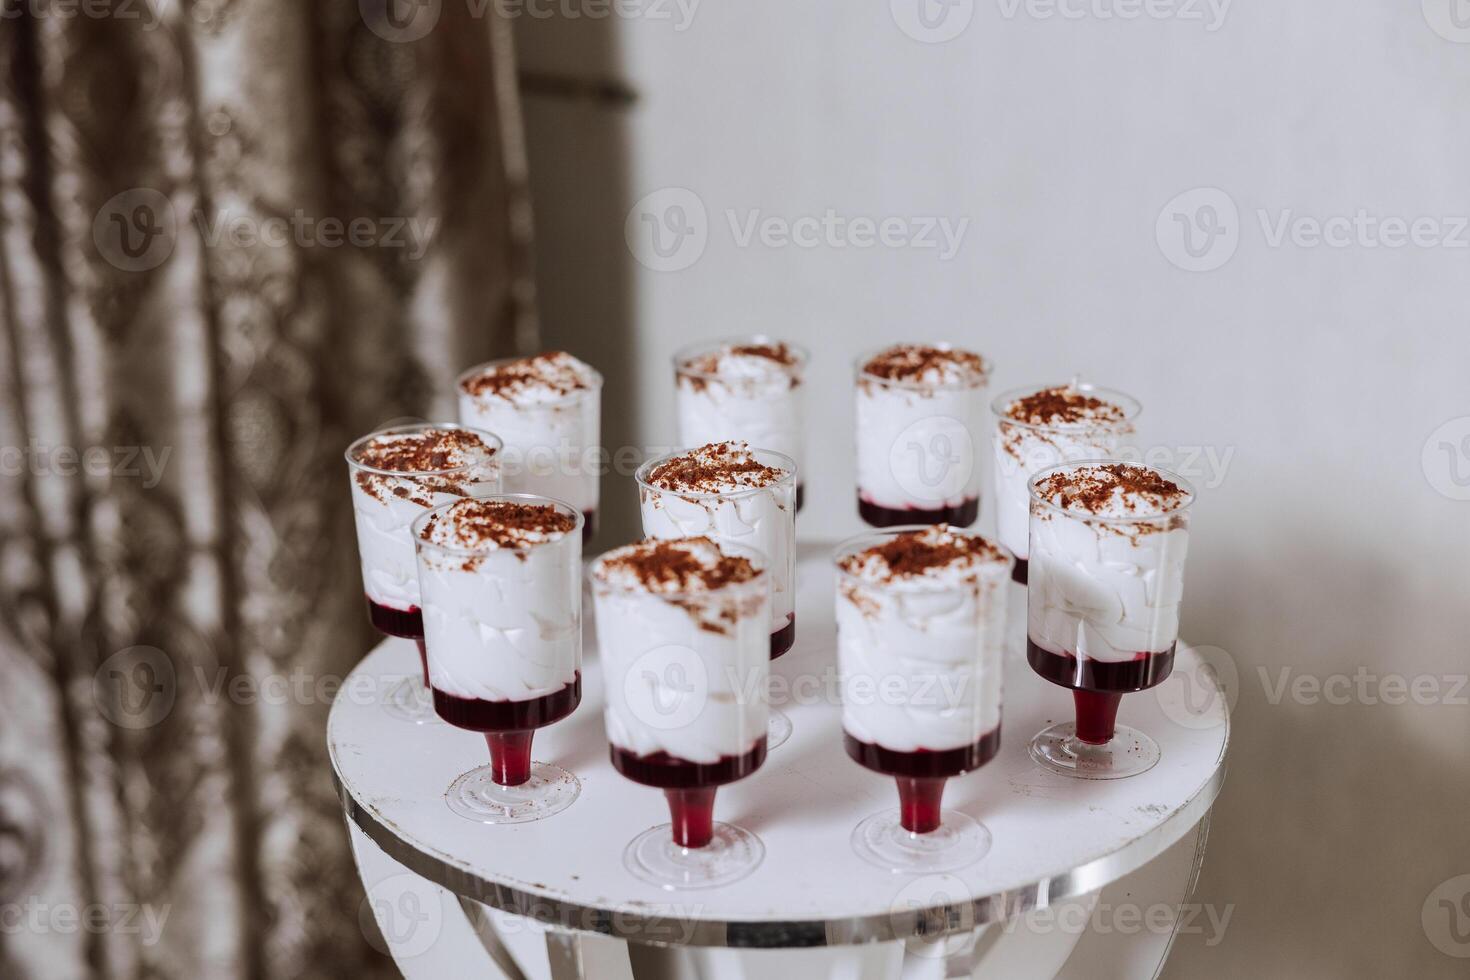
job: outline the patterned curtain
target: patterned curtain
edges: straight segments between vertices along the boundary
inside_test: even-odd
[[[393,971],[359,926],[361,897],[324,752],[325,719],[335,684],[373,642],[362,605],[342,450],[352,437],[395,419],[452,415],[451,378],[463,366],[534,342],[526,181],[508,26],[488,3],[322,0],[0,0],[0,831],[0,977],[199,978],[386,976]]]

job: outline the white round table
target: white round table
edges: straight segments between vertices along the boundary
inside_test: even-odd
[[[589,601],[582,704],[570,718],[536,734],[533,756],[575,771],[583,787],[573,806],[543,821],[498,827],[470,823],[449,810],[443,795],[455,777],[488,761],[482,737],[435,721],[416,726],[387,716],[381,704],[398,679],[418,670],[417,652],[410,641],[388,640],[367,656],[344,685],[329,716],[328,737],[335,778],[348,821],[400,866],[467,902],[535,920],[560,937],[594,934],[661,947],[801,948],[908,942],[910,946],[975,933],[978,928],[1070,899],[1082,899],[1137,870],[1200,828],[1222,785],[1229,726],[1227,701],[1198,652],[1180,644],[1173,676],[1157,689],[1124,697],[1119,719],[1154,736],[1163,751],[1159,766],[1137,777],[1107,781],[1076,780],[1042,771],[1027,755],[1031,735],[1072,712],[1070,694],[1032,674],[1024,657],[1024,589],[1012,587],[1001,750],[991,764],[949,783],[944,804],[985,822],[994,845],[983,861],[956,872],[919,876],[894,875],[862,862],[851,849],[849,836],[860,819],[898,803],[894,783],[853,763],[843,751],[835,667],[834,585],[828,545],[803,545],[798,570],[798,639],[793,651],[773,664],[775,701],[793,722],[794,732],[755,775],[718,791],[716,817],[756,832],[767,847],[763,864],[747,878],[717,889],[667,891],[633,877],[622,865],[623,847],[637,834],[669,819],[662,793],[621,777],[610,765],[601,714],[601,677]]]

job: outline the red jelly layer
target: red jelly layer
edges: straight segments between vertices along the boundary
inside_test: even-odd
[[[575,680],[558,691],[536,698],[520,701],[494,701],[460,698],[433,688],[435,710],[444,721],[456,727],[479,732],[524,732],[551,725],[571,714],[581,701],[581,672],[577,672]]]
[[[1172,644],[1166,651],[1136,653],[1130,661],[1110,662],[1067,654],[1058,654],[1040,647],[1028,638],[1027,647],[1028,661],[1037,674],[1057,685],[1079,690],[1115,693],[1131,693],[1147,689],[1162,683],[1172,671],[1177,644]]]
[[[786,653],[794,646],[796,631],[796,616],[792,613],[785,627],[770,635],[770,659],[774,660]]]
[[[711,763],[696,763],[661,752],[640,756],[615,745],[610,746],[610,757],[614,768],[627,778],[643,785],[666,789],[694,789],[718,787],[741,779],[756,771],[764,761],[767,753],[766,736],[761,736],[752,749],[744,754],[724,756]]]
[[[866,500],[859,494],[858,505],[860,517],[869,525],[876,528],[884,528],[907,525],[939,524],[944,523],[957,527],[969,527],[978,519],[980,504],[979,497],[969,499],[956,506],[949,506],[933,509],[909,508],[893,508],[879,505]]]
[[[1076,734],[1081,741],[1095,745],[1105,745],[1114,738],[1117,712],[1122,695],[1147,689],[1163,682],[1171,674],[1177,644],[1162,652],[1137,652],[1130,661],[1108,662],[1066,654],[1057,654],[1042,648],[1028,638],[1027,649],[1028,661],[1037,674],[1057,685],[1073,689],[1076,714]]]
[[[922,749],[910,752],[892,750],[861,741],[844,732],[844,745],[850,757],[870,770],[895,777],[900,798],[900,823],[909,833],[921,834],[935,831],[941,826],[942,798],[947,779],[981,767],[996,755],[1000,744],[1000,731],[998,727],[972,744],[954,749],[931,751]]]
[[[370,622],[377,631],[389,636],[412,639],[419,639],[424,636],[422,614],[421,608],[415,607],[404,610],[380,604],[369,598],[368,602]]]
[[[673,841],[681,847],[694,848],[706,846],[713,836],[713,810],[717,788],[750,775],[763,763],[767,750],[766,738],[762,735],[750,751],[740,755],[723,756],[711,763],[696,763],[661,752],[640,756],[615,745],[610,747],[611,763],[622,775],[640,784],[664,789],[670,812]]]
[[[844,745],[849,756],[864,767],[881,774],[899,777],[930,779],[957,776],[981,767],[994,757],[1000,747],[1000,728],[998,727],[972,744],[953,749],[932,751],[923,749],[912,752],[890,750],[873,743],[863,742],[844,732]]]

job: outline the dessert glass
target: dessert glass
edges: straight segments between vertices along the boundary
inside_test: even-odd
[[[679,445],[693,447],[736,439],[786,455],[795,460],[801,479],[796,486],[795,509],[800,512],[805,497],[804,374],[810,356],[805,349],[761,334],[748,337],[712,341],[686,346],[674,354]]]
[[[1021,585],[1028,583],[1030,500],[1029,480],[1037,473],[1069,461],[1116,458],[1125,440],[1135,432],[1134,426],[1142,408],[1139,402],[1124,393],[1075,380],[1065,385],[1046,385],[1015,389],[999,395],[991,405],[995,426],[992,434],[995,474],[997,537],[1017,558],[1012,578]],[[1038,424],[1012,418],[1011,407],[1051,392],[1064,393],[1074,405],[1075,420]]]
[[[535,494],[566,501],[583,514],[583,545],[595,535],[600,493],[600,463],[594,456],[599,452],[603,377],[591,367],[566,355],[584,386],[563,392],[540,388],[497,395],[492,392],[476,393],[476,381],[494,373],[536,362],[536,358],[507,358],[479,365],[463,373],[457,380],[460,419],[462,423],[496,433],[504,442],[503,486],[506,492]]]
[[[764,857],[764,846],[753,832],[712,820],[716,789],[752,774],[766,759],[769,575],[759,566],[763,559],[752,550],[695,539],[725,557],[744,558],[755,568],[754,577],[712,588],[660,591],[642,582],[610,581],[605,573],[609,563],[641,549],[684,546],[683,541],[649,542],[616,550],[598,559],[590,571],[607,700],[605,715],[612,765],[629,780],[664,791],[672,821],[640,833],[625,849],[624,865],[633,875],[666,888],[698,888],[726,884],[750,874]]]
[[[1151,769],[1161,758],[1157,742],[1140,730],[1115,723],[1122,695],[1152,688],[1167,679],[1174,663],[1193,488],[1180,476],[1146,465],[1103,460],[1071,462],[1039,473],[1030,480],[1031,508],[1027,638],[1027,660],[1038,675],[1073,692],[1077,720],[1051,726],[1033,738],[1029,754],[1047,770],[1079,778],[1110,779],[1136,775]],[[1134,503],[1127,514],[1098,514],[1075,496],[1060,498],[1048,488],[1101,473],[1160,482],[1153,485],[1173,488],[1153,497],[1125,494]]]
[[[941,809],[946,780],[978,769],[992,759],[999,750],[1006,605],[1005,588],[1013,558],[986,539],[942,526],[914,526],[887,530],[851,539],[836,550],[838,658],[843,704],[843,740],[848,756],[867,769],[896,779],[900,808],[883,811],[862,820],[852,833],[852,848],[867,862],[894,872],[929,873],[958,869],[980,861],[991,848],[989,829],[965,813]],[[912,532],[934,535],[943,532],[974,541],[981,550],[974,566],[932,579],[921,575],[880,581],[849,569],[849,559],[896,542]]]
[[[530,759],[534,731],[570,716],[581,700],[581,515],[567,503],[533,495],[501,494],[470,503],[550,508],[566,527],[543,540],[509,545],[464,540],[448,543],[427,539],[431,522],[455,518],[454,503],[422,515],[413,525],[422,590],[427,660],[435,710],[449,725],[484,734],[492,762],[456,778],[445,796],[451,809],[465,818],[487,824],[522,823],[547,817],[571,805],[581,790],[576,776],[560,767]]]
[[[769,485],[702,492],[664,489],[650,481],[653,473],[666,463],[689,454],[681,451],[646,462],[637,472],[643,533],[649,538],[664,539],[707,536],[721,545],[749,548],[765,556],[763,562],[771,581],[769,658],[775,660],[793,647],[796,635],[795,584],[795,487],[799,476],[795,461],[786,455],[764,449],[750,449],[751,456],[760,464],[784,471],[784,476]],[[774,706],[770,713],[769,749],[776,749],[789,738],[792,730],[789,718]]]
[[[501,441],[492,434],[445,422],[388,428],[362,437],[346,450],[365,597],[371,624],[384,635],[415,640],[419,653],[422,681],[408,676],[389,692],[386,709],[394,718],[421,724],[435,720],[429,688],[418,576],[411,525],[422,513],[466,497],[481,497],[501,491],[500,463]],[[486,447],[485,455],[455,467],[402,469],[377,467],[364,460],[371,447],[393,441],[427,436],[437,431],[474,433]]]
[[[900,345],[866,353],[855,364],[857,487],[859,515],[868,525],[879,528],[919,524],[945,523],[958,527],[970,527],[979,517],[981,484],[980,442],[983,431],[984,392],[988,382],[988,367],[960,373],[966,376],[950,381],[933,382],[914,379],[882,377],[871,372],[870,366],[875,359],[903,347],[973,357],[944,342],[925,345]]]

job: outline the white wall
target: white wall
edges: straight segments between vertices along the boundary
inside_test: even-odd
[[[1146,444],[1229,456],[1223,476],[1203,467],[1185,610],[1186,635],[1225,650],[1240,676],[1230,780],[1219,808],[1198,900],[1235,909],[1223,944],[1181,937],[1168,976],[1461,976],[1470,942],[1458,944],[1437,898],[1470,892],[1454,883],[1425,905],[1440,882],[1470,872],[1470,690],[1430,705],[1370,703],[1385,675],[1431,678],[1447,695],[1467,669],[1469,505],[1454,477],[1470,478],[1470,334],[1466,330],[1470,232],[1449,217],[1470,215],[1470,43],[1456,43],[1449,0],[1240,0],[1221,11],[1204,0],[1148,0],[1137,19],[1101,18],[1129,0],[1063,0],[1081,19],[1035,16],[1054,6],[1005,0],[954,0],[947,26],[965,29],[945,44],[917,41],[902,30],[920,0],[700,3],[684,31],[673,0],[670,19],[521,19],[517,29],[525,69],[630,85],[640,97],[631,109],[531,92],[527,99],[547,338],[611,364],[614,439],[656,444],[672,437],[668,351],[692,338],[761,329],[812,346],[808,533],[836,537],[858,530],[852,499],[850,361],[858,351],[898,337],[943,337],[974,345],[997,363],[995,389],[1082,373],[1143,400]],[[946,261],[934,249],[740,246],[726,212],[793,219],[832,210],[843,217],[968,220],[960,251]],[[634,259],[623,234],[633,202],[668,187],[690,190],[704,210],[702,254],[689,239],[678,271],[655,272]],[[1459,247],[1387,246],[1383,234],[1343,247],[1273,242],[1261,219],[1352,217],[1360,212],[1421,223],[1419,238],[1449,235]],[[1203,260],[1213,271],[1190,272],[1167,203],[1193,188],[1218,188],[1239,213]],[[1370,675],[1342,704],[1275,692],[1284,669],[1290,678]],[[608,521],[632,531],[627,485],[610,487]],[[1220,195],[1191,194],[1173,209],[1196,221]],[[648,210],[687,200],[664,192]]]

